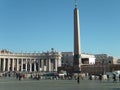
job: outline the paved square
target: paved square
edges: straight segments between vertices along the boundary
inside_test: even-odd
[[[15,79],[14,80],[6,79],[0,79],[0,90],[120,90],[120,84],[119,82],[115,83],[114,84],[111,80],[110,82],[104,81],[101,82],[97,80],[96,81],[94,80],[81,80],[79,84],[76,84],[78,83],[74,80],[23,80],[19,81]]]

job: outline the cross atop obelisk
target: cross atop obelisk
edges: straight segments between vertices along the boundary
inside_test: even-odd
[[[80,72],[81,70],[81,52],[80,39],[80,28],[79,15],[79,11],[77,5],[77,1],[75,0],[75,4],[74,13],[74,59],[73,64],[74,68],[74,72]]]
[[[77,0],[75,0],[75,8],[77,8]]]

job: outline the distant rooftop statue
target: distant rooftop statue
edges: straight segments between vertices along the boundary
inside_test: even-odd
[[[8,54],[9,53],[13,53],[5,49],[2,50],[0,50],[0,53],[4,53]]]

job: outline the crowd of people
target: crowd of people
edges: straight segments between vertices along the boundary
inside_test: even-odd
[[[4,78],[2,77],[6,78],[6,77],[11,79],[24,80],[28,79],[35,80],[44,80],[48,79],[53,80],[67,80],[65,79],[69,80],[73,80],[73,79],[77,80],[78,84],[80,81],[81,80],[87,79],[90,80],[100,80],[100,81],[104,80],[111,81],[112,80],[114,82],[118,82],[119,81],[120,83],[120,74],[118,75],[114,74],[110,75],[106,75],[98,74],[100,75],[95,75],[89,74],[91,75],[85,75],[84,73],[77,75],[79,74],[74,75],[76,74],[72,75],[69,75],[71,74],[59,76],[59,74],[55,73],[43,73],[45,74],[37,73],[28,73],[14,72],[7,72],[0,74],[1,78]]]
[[[115,82],[119,81],[120,83],[120,74],[118,75],[114,74],[110,75],[105,75],[99,74],[101,75],[94,75],[94,78],[93,75],[89,75],[89,80],[101,80],[99,81],[105,80],[110,81],[111,79],[114,83]]]
[[[59,74],[52,72],[54,73],[40,73],[36,72],[32,73],[22,72],[5,72],[0,74],[1,78],[7,78],[21,80],[29,79],[34,80],[41,80],[39,79],[47,80],[45,79],[55,80],[62,79],[60,80],[67,79],[71,79],[73,78],[69,75],[57,75]]]

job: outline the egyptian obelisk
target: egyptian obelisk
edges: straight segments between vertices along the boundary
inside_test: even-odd
[[[81,52],[80,39],[80,28],[79,15],[79,10],[78,9],[76,0],[75,0],[75,4],[74,13],[74,58],[73,65],[74,69],[73,67],[75,73],[76,72],[80,72],[81,70]]]

